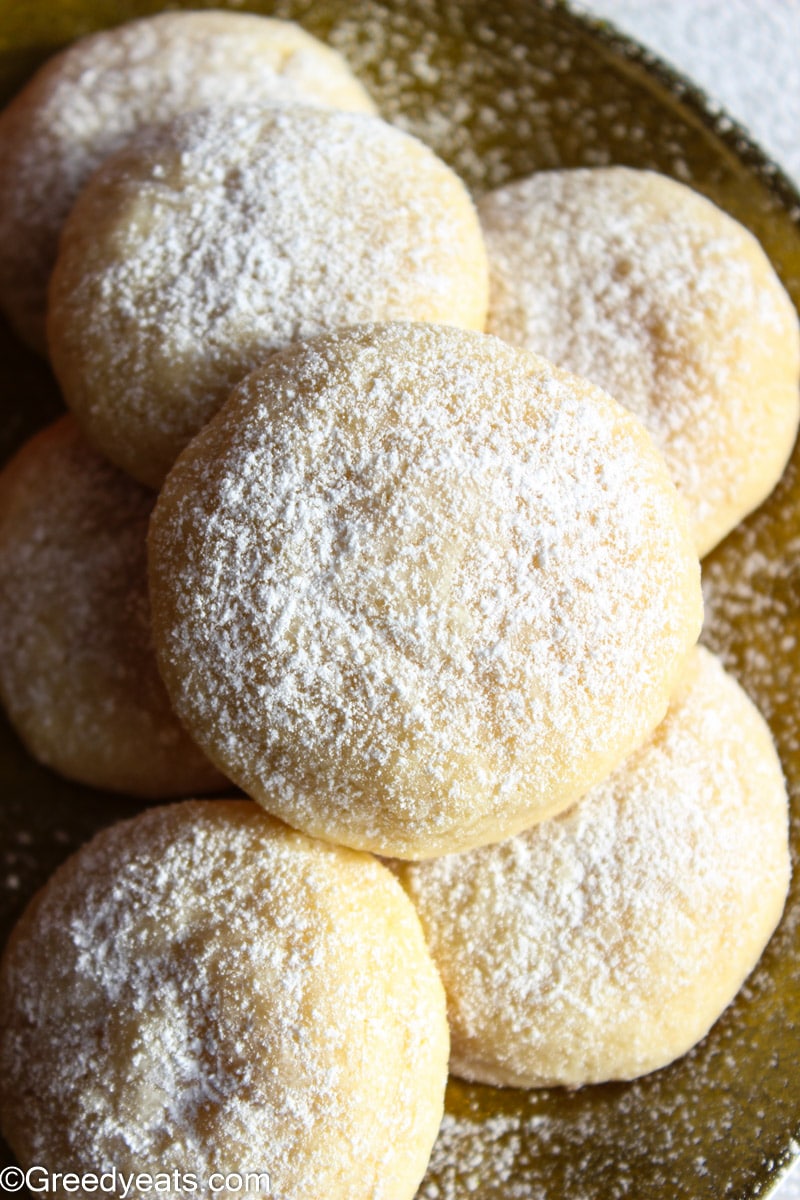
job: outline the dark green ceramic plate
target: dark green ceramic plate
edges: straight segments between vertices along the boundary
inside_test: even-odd
[[[295,19],[341,49],[367,83],[385,114],[429,141],[478,190],[543,167],[620,163],[654,168],[688,182],[749,226],[761,240],[795,301],[800,306],[800,196],[731,123],[711,110],[700,93],[613,32],[552,3],[510,0],[490,6],[462,0],[283,0],[235,5]],[[444,1132],[420,1195],[426,1200],[617,1200],[713,1200],[765,1196],[800,1150],[800,886],[794,884],[783,923],[745,989],[702,1044],[682,1061],[634,1084],[528,1094],[451,1084]],[[706,641],[721,653],[771,721],[792,793],[794,852],[800,842],[800,460],[797,453],[779,489],[764,508],[731,536],[705,563],[708,609]],[[6,727],[0,731],[0,775],[3,787],[1,892],[3,937],[33,891],[63,857],[100,826],[133,812],[139,805],[64,783],[32,762]],[[48,53],[80,34],[165,7],[150,0],[0,0],[0,100],[9,95]],[[59,399],[46,369],[2,328],[0,335],[0,457],[4,458],[31,432],[59,412]]]

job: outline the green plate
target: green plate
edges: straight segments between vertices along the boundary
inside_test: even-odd
[[[615,32],[556,3],[508,0],[500,7],[453,0],[281,0],[241,6],[294,19],[340,48],[365,80],[385,115],[429,141],[477,191],[539,168],[616,163],[653,168],[692,184],[750,227],[762,242],[796,303],[800,307],[800,195],[728,119],[714,111],[700,93]],[[765,1196],[800,1150],[800,886],[793,884],[783,923],[744,990],[701,1045],[675,1065],[633,1084],[522,1093],[450,1083],[444,1131],[420,1195],[425,1200],[617,1200],[713,1200]],[[704,564],[708,612],[705,641],[719,652],[769,718],[792,792],[794,856],[800,843],[800,459],[797,452],[781,485],[766,506],[725,541]],[[3,780],[1,910],[3,938],[28,898],[64,856],[100,826],[136,811],[138,804],[67,784],[31,762],[7,727],[0,729],[0,776]],[[7,0],[0,4],[0,99],[8,97],[42,59],[74,36],[164,7],[146,0]],[[59,411],[60,403],[48,371],[3,328],[0,332],[0,459]]]

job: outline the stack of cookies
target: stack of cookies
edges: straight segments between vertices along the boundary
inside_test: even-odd
[[[240,13],[167,13],[86,38],[50,62],[0,117],[0,301],[21,337],[47,351],[70,413],[25,445],[0,475],[0,697],[31,754],[69,779],[154,800],[242,792],[248,799],[182,800],[106,830],[62,866],[21,918],[0,969],[0,1122],[23,1167],[192,1177],[200,1194],[266,1190],[287,1200],[412,1200],[441,1121],[447,1067],[468,1080],[525,1088],[632,1078],[671,1062],[704,1035],[753,967],[781,914],[788,883],[787,796],[767,724],[698,638],[702,621],[699,559],[761,501],[781,476],[798,427],[800,342],[796,313],[759,246],[740,225],[679,183],[626,168],[542,173],[472,201],[458,177],[422,143],[382,121],[341,58],[293,25]]]

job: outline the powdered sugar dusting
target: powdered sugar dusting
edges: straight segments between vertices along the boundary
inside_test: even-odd
[[[566,96],[563,82],[575,67],[575,43],[554,25],[548,28],[545,43],[540,43],[541,28],[528,40],[526,24],[539,22],[540,14],[498,9],[478,14],[466,11],[463,4],[425,0],[388,10],[374,0],[358,0],[347,8],[330,33],[330,40],[361,76],[369,79],[382,115],[435,148],[478,192],[515,174],[514,146],[518,141],[535,150],[541,166],[556,165],[562,160],[551,131],[553,109],[591,123],[592,115]],[[509,75],[501,64],[513,63],[513,82],[504,88],[498,81]],[[278,4],[279,11],[288,12],[290,5]],[[506,130],[503,139],[496,138],[500,128]]]
[[[418,909],[447,991],[453,1043],[452,1069],[467,1078],[519,1085],[561,1083],[572,1085],[641,1075],[674,1059],[706,1033],[757,961],[781,914],[788,884],[787,804],[781,769],[766,726],[755,708],[707,651],[699,649],[664,722],[649,742],[570,811],[500,845],[398,869]]]
[[[707,610],[703,641],[720,656],[729,670],[739,679],[766,717],[775,736],[793,796],[800,796],[800,712],[796,701],[800,691],[800,610],[797,587],[797,564],[800,559],[800,539],[797,534],[797,516],[800,494],[797,464],[794,460],[770,504],[741,526],[704,562],[703,589]],[[793,806],[793,847],[798,847],[800,808]],[[800,918],[800,896],[793,906],[796,920]]]
[[[479,207],[492,270],[489,331],[540,354],[604,387],[642,419],[665,457],[672,476],[689,507],[701,555],[707,551],[768,493],[781,474],[794,440],[800,406],[800,337],[795,309],[752,235],[703,198],[663,176],[617,167],[605,170],[540,173],[484,196]]]
[[[298,109],[249,108],[205,111],[146,132],[103,167],[81,197],[66,226],[51,292],[50,336],[53,361],[67,400],[94,441],[121,465],[146,482],[158,484],[179,451],[223,401],[232,386],[276,347],[329,329],[368,320],[427,320],[482,329],[487,301],[487,267],[477,218],[460,180],[423,145],[372,117]]]
[[[344,332],[277,355],[247,382],[180,460],[163,491],[151,525],[151,589],[161,666],[176,708],[207,750],[249,792],[292,823],[338,840],[410,857],[490,840],[568,803],[644,737],[663,714],[668,694],[698,627],[698,571],[677,500],[642,429],[603,394],[492,338],[432,326],[396,325]],[[635,677],[637,703],[625,703]]]
[[[371,100],[339,56],[298,27],[245,13],[163,13],[85,38],[51,61],[0,118],[0,156],[5,164],[0,181],[0,290],[4,305],[24,335],[43,347],[43,326],[47,280],[54,260],[60,227],[78,193],[94,169],[142,127],[183,112],[211,105],[291,101],[371,112]]]
[[[625,1200],[641,1196],[644,1188],[656,1195],[718,1200],[765,1193],[787,1158],[778,1152],[772,1157],[754,1148],[751,1161],[731,1171],[730,1145],[741,1117],[742,1079],[738,1072],[735,1023],[723,1019],[715,1028],[716,1052],[709,1039],[674,1067],[625,1085],[607,1085],[573,1091],[558,1089],[521,1093],[500,1092],[450,1081],[446,1112],[419,1200],[553,1200],[554,1196],[580,1200]],[[752,1106],[748,1128],[757,1143],[765,1132],[763,1108]],[[676,1162],[675,1142],[687,1148]],[[626,1129],[624,1144],[620,1145],[619,1127]],[[790,1154],[797,1144],[789,1140]]]
[[[498,1115],[482,1120],[457,1117],[446,1111],[434,1150],[427,1175],[417,1195],[417,1200],[449,1200],[472,1195],[487,1196],[487,1190],[502,1185],[504,1189],[513,1188],[516,1164],[522,1144],[523,1122],[519,1115]],[[538,1200],[537,1194],[526,1187],[522,1190],[503,1191],[503,1196]]]
[[[673,111],[645,71],[608,68],[609,51],[599,37],[577,37],[574,18],[555,3],[485,7],[481,12],[456,0],[424,0],[388,7],[375,0],[354,0],[338,9],[335,25],[324,33],[368,85],[383,116],[423,139],[448,161],[477,193],[534,170],[628,162],[662,171],[668,163],[673,176],[687,180],[696,172],[705,186],[718,184],[726,168],[709,154],[710,140],[688,128],[684,112]],[[637,58],[634,47],[616,40],[610,53],[625,64]],[[295,0],[278,0],[275,11],[285,16],[299,15]],[[720,113],[719,136],[730,136],[730,121]],[[314,10],[300,15],[314,23]],[[640,58],[652,68],[653,58],[642,54]]]
[[[210,1171],[269,1172],[270,1194],[305,1197],[348,1192],[384,1199],[402,1179],[410,1189],[420,1177],[439,1122],[448,1051],[443,997],[410,905],[384,868],[370,859],[313,843],[279,826],[250,803],[207,802],[154,810],[101,834],[59,871],[22,921],[4,961],[2,981],[5,1021],[0,1048],[3,1124],[23,1161],[61,1170],[192,1171],[206,1196]]]
[[[155,496],[110,465],[86,444],[71,418],[64,418],[27,444],[0,477],[0,695],[15,726],[35,757],[69,777],[98,786],[145,796],[165,796],[218,789],[226,782],[190,740],[173,713],[157,670],[151,636],[146,574],[146,531]]]

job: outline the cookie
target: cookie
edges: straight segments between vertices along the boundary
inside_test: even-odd
[[[177,713],[213,762],[281,819],[317,836],[398,857],[427,857],[501,839],[567,806],[617,765],[660,721],[701,622],[699,570],[682,505],[640,422],[597,388],[486,335],[438,326],[401,324],[361,327],[286,348],[249,377],[179,459],[164,485],[150,525],[149,554],[153,626],[160,668]]]
[[[85,37],[48,61],[0,116],[0,304],[23,339],[44,354],[46,290],[55,257],[60,228],[82,186],[102,160],[122,146],[139,128],[197,108],[244,102],[297,102],[358,111],[374,111],[370,98],[339,55],[292,23],[242,13],[208,11],[158,14]]]
[[[636,1077],[670,1063],[703,1037],[753,969],[782,913],[789,877],[787,795],[770,731],[751,701],[709,652],[698,648],[667,716],[650,741],[570,811],[500,845],[433,862],[397,866],[402,880],[416,905],[447,992],[452,1035],[452,1071],[468,1080],[523,1087],[582,1084]]]
[[[142,134],[102,167],[81,195],[65,227],[51,288],[48,327],[53,365],[67,401],[89,439],[113,461],[146,484],[158,486],[180,450],[221,405],[231,388],[276,348],[336,327],[363,321],[416,320],[482,328],[489,294],[485,253],[475,210],[462,184],[448,167],[420,142],[373,117],[298,108],[271,109],[249,107],[196,113]]]
[[[155,496],[101,458],[86,443],[71,417],[65,417],[29,441],[0,474],[0,698],[17,732],[34,758],[69,778],[98,787],[156,799],[221,789],[226,781],[189,738],[172,711],[158,672],[152,645],[146,574],[146,531]]]
[[[128,1196],[139,1197],[165,1188],[207,1196],[258,1192],[293,1200],[412,1200],[427,1163],[442,1115],[448,1048],[444,995],[412,906],[387,868],[368,857],[313,841],[285,828],[249,801],[207,801],[157,808],[103,831],[59,869],[27,909],[11,938],[0,968],[0,1115],[3,1133],[25,1169],[134,1176]],[[69,1195],[68,1179],[52,1194]]]
[[[800,412],[800,339],[796,310],[756,239],[730,216],[684,185],[653,172],[615,167],[544,172],[500,188],[482,198],[479,208],[491,264],[490,332],[545,356],[601,385],[642,419],[664,455],[676,485],[688,505],[699,555],[704,555],[767,496],[781,476],[794,443]]]

